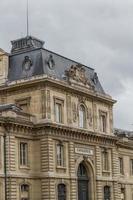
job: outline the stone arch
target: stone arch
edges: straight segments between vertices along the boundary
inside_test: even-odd
[[[76,171],[75,169],[77,180],[77,191],[78,189],[78,179],[77,175],[78,171],[78,166],[79,168],[80,163],[83,163],[87,171],[87,174],[89,178],[90,183],[89,187],[90,193],[90,197],[88,197],[92,200],[96,200],[96,193],[95,195],[96,189],[96,184],[95,179],[96,181],[95,169],[93,164],[91,160],[90,159],[90,158],[82,156],[79,156],[81,157],[77,160],[76,164],[75,168],[76,166]],[[77,194],[78,195],[78,191]],[[78,196],[77,197],[78,200]]]

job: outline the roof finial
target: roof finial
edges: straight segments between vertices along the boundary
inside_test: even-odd
[[[29,35],[29,1],[27,0],[27,38]]]

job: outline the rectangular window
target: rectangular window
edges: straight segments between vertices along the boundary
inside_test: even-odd
[[[102,161],[103,169],[104,171],[108,171],[109,169],[109,157],[108,152],[105,148],[102,153]]]
[[[55,118],[57,123],[61,123],[62,121],[62,105],[59,103],[55,103]]]
[[[131,174],[133,177],[133,159],[130,159],[130,168]]]
[[[64,148],[63,144],[57,144],[57,166],[64,166]]]
[[[105,133],[107,128],[107,113],[100,111],[100,131]]]
[[[123,162],[123,158],[119,157],[119,164],[120,174],[124,175],[122,174],[124,174]]]
[[[64,115],[63,117],[64,113],[63,111],[64,107],[64,100],[54,97],[54,106],[55,118],[55,122],[59,123],[63,123]]]
[[[125,188],[121,188],[121,200],[125,200]]]
[[[28,144],[26,143],[22,143],[21,141],[20,146],[20,165],[23,166],[27,166],[28,164]]]

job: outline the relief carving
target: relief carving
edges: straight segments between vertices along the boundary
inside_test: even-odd
[[[77,114],[76,103],[74,102],[72,102],[72,106],[73,118],[73,122],[76,122],[77,120]]]
[[[94,129],[97,129],[97,105],[95,104],[93,104],[93,108],[94,118]]]
[[[68,94],[66,100],[67,98],[67,103],[66,101],[67,105],[67,120],[69,125],[71,122],[71,96],[69,95]]]
[[[45,90],[42,90],[41,93],[41,97],[42,101],[41,99],[42,105],[42,117],[43,119],[46,118],[46,94]]]
[[[93,123],[93,113],[91,108],[88,108],[87,115],[89,126],[92,127]]]
[[[80,64],[76,64],[78,65],[72,65],[69,69],[65,71],[65,75],[67,76],[69,82],[75,82],[83,84],[87,86],[89,86],[90,89],[94,89],[94,87],[86,76],[85,72],[85,68]]]
[[[50,119],[51,117],[51,108],[50,101],[51,103],[50,98],[50,90],[47,90],[47,118]]]
[[[78,97],[79,103],[81,103],[85,104],[85,99],[86,101],[85,97],[80,96]]]

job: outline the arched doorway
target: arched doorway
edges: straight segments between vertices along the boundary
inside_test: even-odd
[[[83,162],[79,164],[78,171],[78,175],[77,173],[78,177],[78,200],[89,200],[90,195],[89,194],[89,179],[86,168]]]

